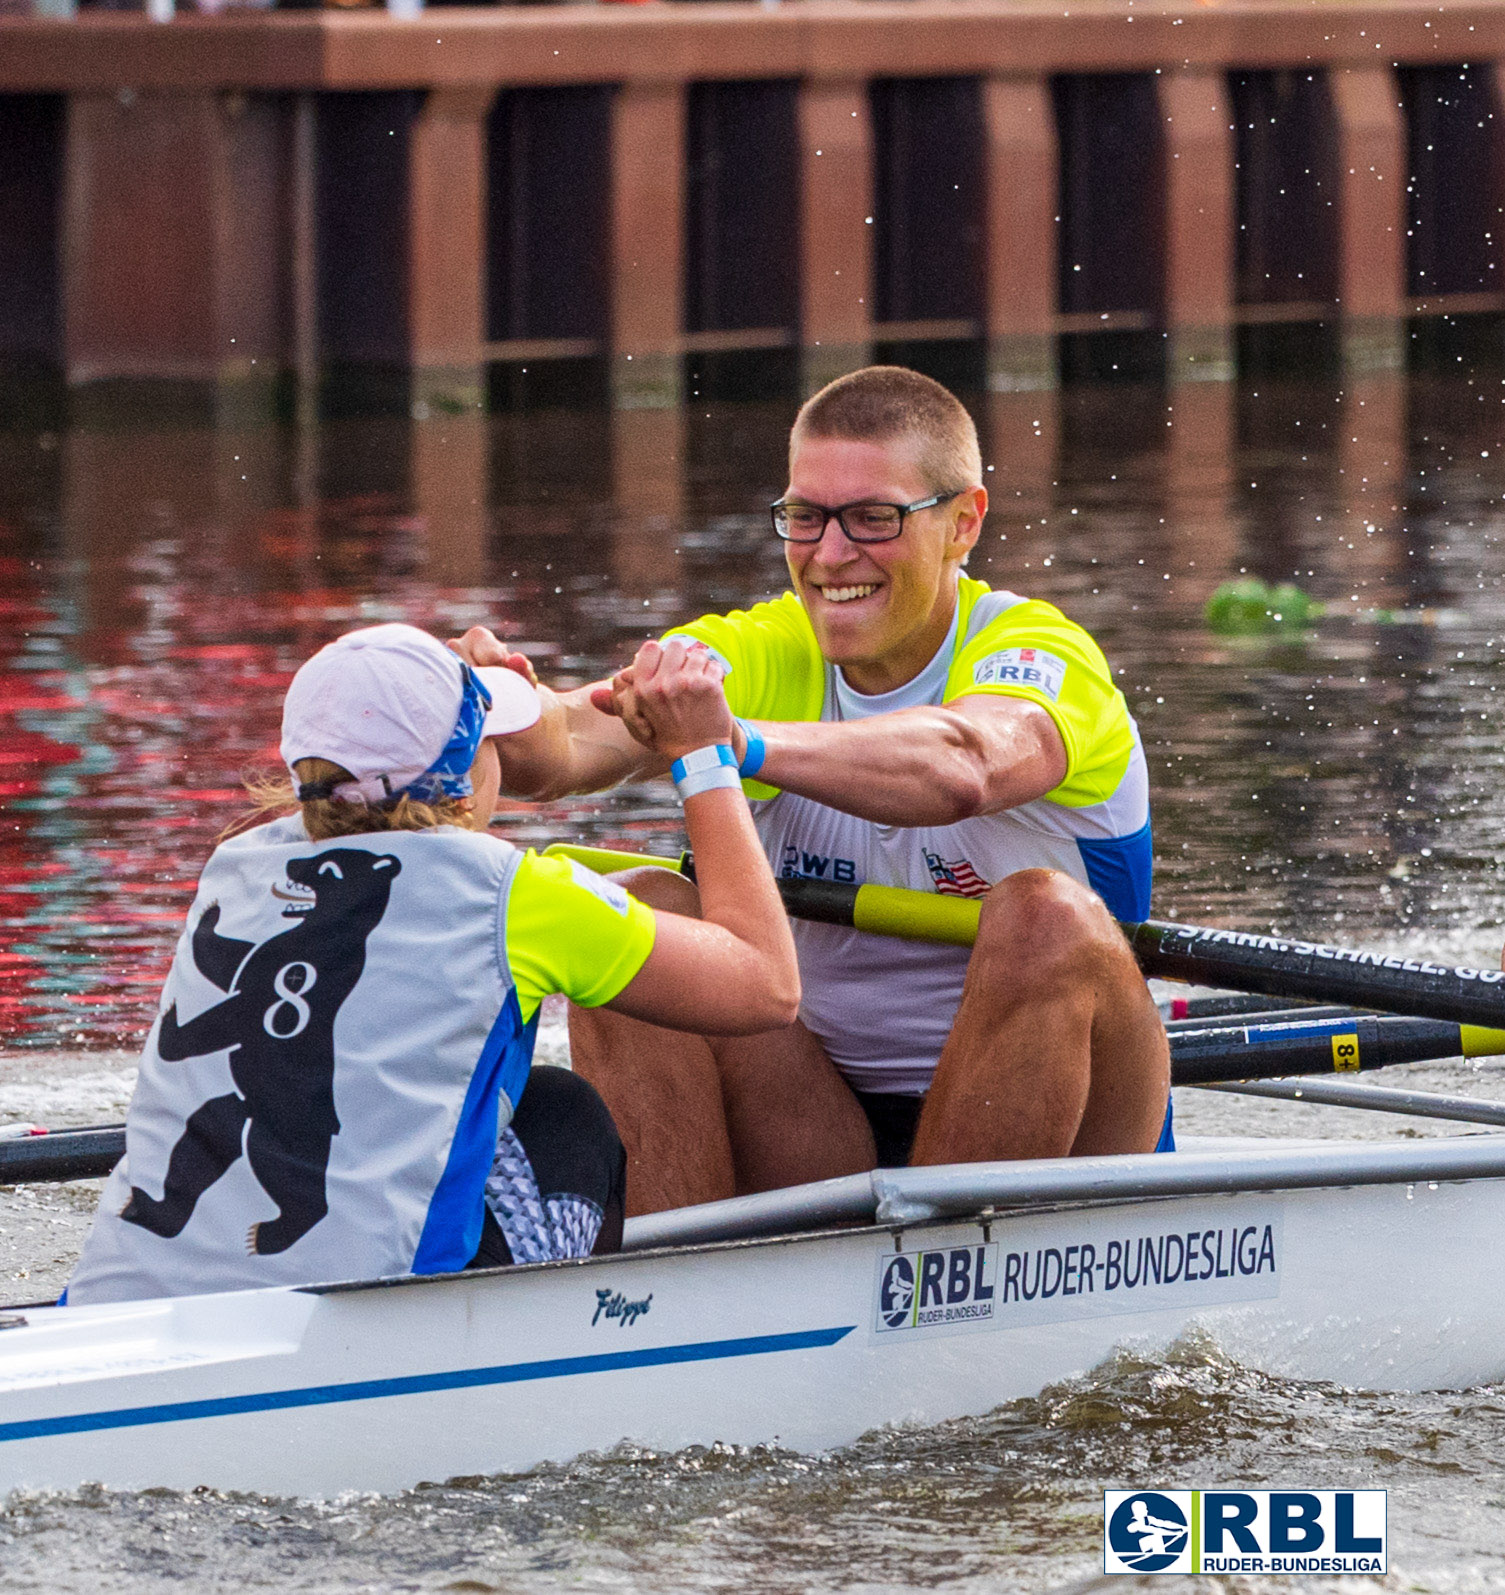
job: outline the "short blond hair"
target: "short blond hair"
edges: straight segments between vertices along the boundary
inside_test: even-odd
[[[884,444],[906,438],[915,439],[919,469],[933,492],[955,491],[982,485],[982,464],[976,426],[967,410],[947,388],[921,373],[899,366],[869,366],[840,377],[817,392],[800,409],[790,435],[791,458],[801,439],[840,439]]]

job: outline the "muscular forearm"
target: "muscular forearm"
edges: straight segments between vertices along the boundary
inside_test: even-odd
[[[718,759],[679,772],[687,831],[697,859],[700,918],[661,913],[656,916],[655,945],[644,966],[612,1004],[618,1011],[706,1034],[752,1034],[785,1026],[794,1020],[800,999],[797,959],[787,917],[736,775]],[[691,651],[681,640],[646,644],[634,661],[636,702],[631,714],[668,757],[686,758],[727,744],[735,728],[721,685],[721,669],[708,653]]]
[[[1010,808],[1045,795],[1065,777],[1065,753],[1048,715],[1023,704],[1019,713],[996,723],[980,724],[961,710],[949,707],[921,707],[847,723],[759,723],[768,750],[759,777],[771,784],[876,823],[903,826],[942,825]]]
[[[539,722],[529,730],[500,739],[503,792],[532,801],[545,801],[569,795],[603,790],[625,780],[663,774],[669,762],[636,743],[617,719],[592,707],[589,686],[559,694],[541,686],[542,711]]]

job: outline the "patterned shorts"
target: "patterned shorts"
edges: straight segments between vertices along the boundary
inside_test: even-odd
[[[565,1069],[538,1065],[532,1072],[511,1123],[501,1132],[485,1190],[487,1220],[472,1267],[552,1261],[619,1249],[625,1205],[625,1153],[609,1114],[594,1088]]]

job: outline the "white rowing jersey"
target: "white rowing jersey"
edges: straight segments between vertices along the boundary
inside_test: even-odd
[[[1061,733],[1068,760],[1065,780],[1047,796],[1005,812],[942,826],[901,827],[878,824],[754,780],[743,783],[775,875],[894,886],[976,898],[1013,871],[1037,867],[1060,870],[1097,890],[1117,917],[1135,921],[1148,916],[1152,858],[1147,771],[1138,731],[1100,650],[1088,634],[1053,607],[962,577],[951,632],[928,667],[890,694],[860,695],[820,653],[807,617],[793,593],[743,612],[702,618],[675,631],[703,641],[722,660],[731,710],[754,721],[847,721],[979,695],[1021,697],[1047,710]],[[964,949],[880,937],[840,927],[797,921],[794,926],[803,990],[801,1016],[853,1088],[863,1091],[921,1094],[926,1090],[956,1014],[969,955]]]
[[[526,1086],[542,996],[561,991],[587,1007],[611,1000],[637,972],[653,946],[653,915],[614,885],[572,863],[521,852],[497,838],[452,827],[311,841],[297,815],[252,829],[219,846],[202,875],[145,1048],[127,1123],[127,1154],[111,1175],[66,1298],[74,1304],[462,1269],[475,1256],[496,1144]]]

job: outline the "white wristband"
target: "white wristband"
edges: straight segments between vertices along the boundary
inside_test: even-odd
[[[731,747],[724,744],[715,744],[696,749],[673,762],[671,773],[681,800],[715,788],[740,786],[736,757]]]
[[[741,779],[735,766],[731,767],[719,767],[690,776],[675,784],[682,802],[705,791],[721,788],[741,788]]]

